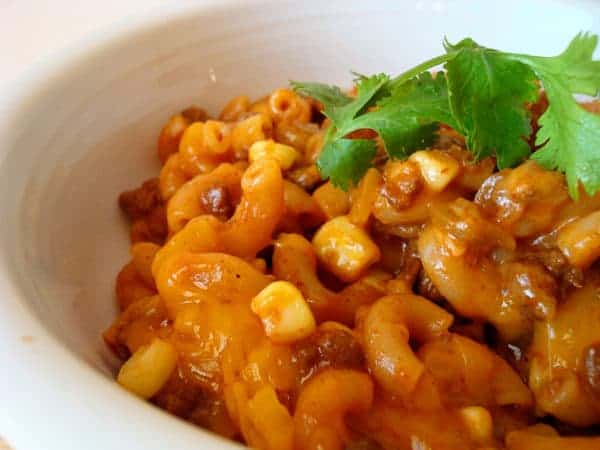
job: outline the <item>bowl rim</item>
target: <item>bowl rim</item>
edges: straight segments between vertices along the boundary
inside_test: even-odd
[[[0,368],[12,367],[10,376],[5,369],[0,370],[0,380],[4,409],[10,406],[11,412],[0,414],[0,432],[20,449],[49,448],[47,438],[53,436],[51,444],[60,443],[63,448],[80,448],[68,438],[74,427],[80,432],[90,432],[98,446],[114,448],[119,439],[128,442],[141,441],[148,450],[170,447],[182,449],[194,448],[239,449],[240,445],[181,420],[158,408],[150,407],[123,390],[71,351],[47,329],[42,320],[22,300],[25,295],[18,283],[19,276],[4,255],[0,253],[0,295],[2,299],[2,314],[0,318]],[[147,33],[169,22],[185,19],[188,14],[219,14],[233,7],[240,8],[294,5],[293,0],[204,0],[202,1],[155,7],[136,16],[123,18],[90,33],[83,38],[46,55],[4,86],[1,93],[3,100],[0,104],[0,143],[14,141],[16,124],[10,119],[14,111],[23,108],[45,90],[60,81],[62,74],[72,71],[96,55],[119,45],[130,37]],[[62,426],[53,430],[46,429],[42,437],[25,426],[35,408],[50,412],[58,403],[61,409],[78,413],[64,415]],[[590,11],[600,12],[600,4],[590,0],[555,0],[559,3],[578,5]],[[69,383],[68,393],[59,374],[69,373],[69,379],[79,379],[81,383]],[[9,148],[0,145],[0,168],[9,153]],[[114,411],[128,410],[134,413],[123,422]],[[103,426],[94,420],[100,417],[108,417]],[[58,360],[62,366],[61,370],[51,371]],[[90,408],[90,402],[102,398]],[[17,386],[17,375],[23,378]],[[32,335],[34,340],[24,339]]]

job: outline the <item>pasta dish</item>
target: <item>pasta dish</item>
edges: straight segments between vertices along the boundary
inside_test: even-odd
[[[451,107],[452,117],[416,122],[433,136],[422,138],[403,157],[391,154],[400,133],[382,125],[386,94],[399,106],[401,94],[381,81],[379,88],[347,120],[348,107],[364,96],[370,81],[364,77],[350,95],[331,89],[329,98],[308,86],[278,89],[256,101],[238,95],[214,118],[195,106],[172,116],[159,134],[158,155],[163,166],[158,176],[119,196],[119,204],[131,221],[131,258],[117,275],[116,290],[120,314],[104,334],[105,342],[125,361],[116,378],[123,387],[169,412],[220,435],[262,450],[306,450],[503,449],[514,450],[599,449],[600,438],[595,436],[600,417],[600,194],[586,185],[587,178],[573,179],[568,167],[549,168],[542,159],[524,157],[502,166],[506,153],[473,153],[483,133],[471,133],[471,120],[457,120],[459,108]],[[522,141],[528,152],[539,153],[537,138],[553,129],[549,121],[558,93],[541,75],[545,90],[534,84],[536,97],[522,103],[530,134]],[[463,52],[446,64],[447,75],[419,75],[411,89],[452,87],[452,73]],[[594,101],[574,106],[595,120],[600,104]],[[413,103],[424,97],[402,87]],[[368,165],[358,169],[363,154],[368,154]]]

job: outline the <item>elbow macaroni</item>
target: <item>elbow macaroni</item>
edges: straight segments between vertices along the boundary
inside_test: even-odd
[[[532,162],[494,173],[494,161],[487,157],[474,163],[459,134],[443,125],[434,148],[415,152],[404,161],[384,161],[378,156],[358,184],[347,193],[320,177],[316,164],[330,121],[315,111],[320,105],[288,89],[279,89],[255,102],[242,95],[230,101],[215,120],[196,107],[172,116],[161,131],[157,145],[162,167],[159,177],[121,195],[119,204],[131,221],[131,255],[115,281],[120,314],[104,335],[105,342],[125,361],[116,379],[124,388],[185,419],[260,450],[426,449],[495,450],[599,448],[598,437],[562,436],[548,425],[529,426],[546,414],[572,429],[600,425],[600,345],[598,297],[600,290],[600,194],[574,202],[568,198],[563,175],[546,171]],[[376,133],[364,129],[352,137],[373,138]]]

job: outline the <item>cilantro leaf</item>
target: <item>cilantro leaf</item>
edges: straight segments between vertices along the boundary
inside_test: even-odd
[[[296,91],[306,96],[311,97],[323,104],[326,109],[329,108],[342,106],[352,101],[352,98],[343,93],[341,89],[336,86],[332,86],[320,83],[291,81],[290,82],[291,87]]]
[[[550,105],[539,121],[541,127],[536,138],[539,149],[531,156],[547,169],[556,169],[565,173],[571,195],[577,198],[580,182],[590,195],[600,191],[600,117],[586,111],[576,103],[573,94],[599,95],[600,89],[600,61],[592,60],[598,41],[598,36],[580,32],[564,51],[554,58],[503,52],[481,46],[468,37],[454,45],[445,41],[446,54],[434,57],[393,78],[383,74],[371,76],[356,74],[357,95],[352,98],[343,94],[339,88],[312,83],[293,83],[296,90],[319,99],[324,104],[324,113],[332,120],[318,164],[322,174],[330,177],[335,184],[344,187],[356,182],[370,165],[377,148],[373,141],[347,139],[348,134],[361,129],[372,129],[379,134],[389,155],[396,158],[406,157],[412,150],[431,144],[438,121],[447,124],[465,135],[468,149],[478,158],[494,154],[499,168],[514,166],[530,155],[531,150],[526,140],[532,131],[526,103],[535,101],[538,94],[538,81],[542,82]],[[445,64],[446,74],[434,78],[426,71],[440,64]]]
[[[363,139],[343,139],[328,140],[324,146],[317,162],[319,170],[324,177],[328,177],[334,185],[346,190],[353,184],[357,184],[364,174],[371,166],[371,162],[375,156],[377,150],[375,141]]]
[[[339,88],[316,83],[309,83],[293,82],[292,87],[298,92],[312,96],[323,103],[324,108],[323,113],[332,121],[332,125],[328,131],[317,164],[321,175],[330,178],[333,184],[346,190],[352,184],[357,183],[370,166],[377,149],[375,142],[363,139],[344,139],[350,124],[357,114],[363,113],[380,98],[378,94],[389,81],[389,77],[384,74],[369,76],[359,76],[356,81],[357,95],[353,98],[346,96]]]
[[[545,145],[533,154],[531,158],[547,169],[559,169],[565,173],[571,197],[578,199],[578,189],[580,181],[588,195],[593,195],[600,190],[600,125],[600,116],[588,112],[575,102],[570,94],[554,92],[550,83],[545,83],[549,99],[552,95],[552,100],[548,109],[540,119],[541,128],[538,132],[537,141],[541,143],[547,141]]]
[[[561,80],[563,88],[573,93],[585,94],[594,96],[598,94],[600,87],[600,61],[592,60],[593,54],[598,42],[598,36],[580,32],[571,42],[565,51],[555,57],[543,57],[527,55],[509,55],[517,58],[532,67],[538,74],[542,81],[549,76]]]
[[[536,145],[544,145],[531,157],[546,168],[559,170],[565,173],[570,193],[573,198],[578,198],[580,182],[588,194],[593,195],[600,190],[600,117],[581,108],[572,96],[576,93],[595,95],[600,89],[600,61],[593,61],[592,57],[598,41],[598,37],[580,33],[571,42],[565,51],[554,57],[543,57],[514,54],[508,55],[530,66],[542,82],[549,101],[549,107],[539,120],[540,126],[536,139]]]
[[[434,78],[428,71],[401,85],[393,87],[389,96],[384,98],[378,102],[376,110],[369,112],[358,117],[345,126],[342,132],[346,134],[356,130],[366,128],[375,130],[383,140],[387,153],[394,158],[405,158],[414,150],[429,146],[434,140],[438,122],[454,125],[454,120],[451,114],[448,99],[445,76],[440,74]]]
[[[345,105],[335,108],[334,115],[330,118],[334,124],[339,129],[344,129],[346,123],[354,119],[357,114],[364,111],[372,105],[372,100],[376,95],[389,80],[388,76],[384,74],[379,74],[368,77],[359,79],[356,84],[357,94],[353,100]]]
[[[447,51],[458,53],[454,58],[446,63],[450,104],[460,132],[466,136],[468,147],[477,159],[496,153],[498,167],[503,168],[513,166],[528,157],[531,150],[525,139],[532,133],[529,114],[525,106],[525,102],[532,102],[537,98],[538,89],[534,72],[524,64],[506,57],[500,52],[480,46],[470,39],[466,39],[455,45],[446,44]]]
[[[330,178],[333,184],[346,190],[350,184],[358,182],[369,167],[376,152],[376,145],[373,141],[348,139],[344,136],[361,129],[371,129],[377,132],[383,140],[386,150],[392,158],[406,158],[412,151],[429,146],[434,141],[438,122],[455,125],[449,106],[445,76],[441,74],[434,78],[428,71],[402,84],[390,83],[389,77],[382,75],[367,77],[362,76],[357,79],[357,99],[340,106],[329,104],[330,109],[324,111],[332,120],[334,127],[330,128],[317,164],[322,175]],[[366,111],[370,106],[376,106],[375,111]],[[323,97],[322,92],[315,94]]]
[[[357,114],[371,105],[371,101],[381,88],[389,81],[389,77],[384,74],[379,74],[368,77],[361,77],[357,82],[357,94],[355,98],[348,97],[337,87],[316,83],[292,82],[292,86],[296,91],[314,98],[323,103],[324,108],[323,113],[331,120],[335,127],[342,128],[344,124],[353,119]]]

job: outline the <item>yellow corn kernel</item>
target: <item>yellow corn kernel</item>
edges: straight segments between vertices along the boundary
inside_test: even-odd
[[[460,410],[460,415],[464,423],[472,438],[478,442],[483,443],[492,440],[493,429],[492,418],[489,412],[486,408],[477,406],[473,406],[469,407],[465,407]]]
[[[273,342],[280,343],[292,342],[304,338],[314,332],[316,325],[312,312],[300,291],[291,283],[284,281],[276,281],[271,283],[260,292],[252,299],[251,306],[252,311],[260,317],[266,334]]]
[[[299,152],[294,148],[284,144],[280,144],[270,139],[268,140],[264,140],[258,141],[252,144],[249,150],[249,160],[251,163],[263,158],[268,157],[275,159],[283,170],[286,170],[292,167],[295,162],[299,160],[301,156]]]
[[[313,245],[320,261],[325,267],[343,281],[348,282],[356,281],[373,263],[379,261],[381,254],[378,247],[364,230],[350,222],[347,216],[339,216],[327,222],[318,230],[313,239]]]
[[[438,150],[430,150],[426,151],[419,151],[412,154],[408,159],[418,165],[423,179],[428,187],[435,192],[440,192],[459,174],[460,166],[459,162],[446,153]]]
[[[177,360],[177,354],[175,348],[169,343],[160,339],[156,338],[148,345],[140,347],[123,365],[120,370],[117,379],[118,383],[131,392],[140,397],[146,399],[151,398],[159,391],[169,378],[176,366]]]

